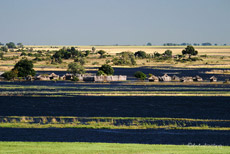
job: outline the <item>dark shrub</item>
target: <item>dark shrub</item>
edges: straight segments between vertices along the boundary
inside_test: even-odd
[[[135,72],[134,76],[139,79],[144,80],[145,80],[146,76],[143,72],[139,71],[138,71],[136,72]]]

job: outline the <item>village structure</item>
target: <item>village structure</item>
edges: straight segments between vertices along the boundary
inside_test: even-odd
[[[82,74],[73,75],[75,74],[66,73],[66,74],[61,76],[54,73],[50,73],[52,74],[41,74],[35,77],[29,76],[25,79],[29,81],[36,80],[42,81],[59,80],[73,80],[74,78],[74,76],[78,78],[78,81],[93,82],[108,82],[125,81],[127,80],[127,76],[125,75],[116,75],[104,76],[100,76],[89,74],[80,75]],[[149,82],[173,82],[171,81],[178,82],[200,82],[204,80],[199,76],[197,74],[195,77],[187,76],[181,77],[175,76],[177,75],[170,76],[167,74],[162,75],[164,76],[158,76],[152,75],[148,78]],[[213,76],[209,78],[210,83],[211,82],[217,82],[217,78],[214,76]],[[0,72],[0,80],[1,79],[5,79],[2,77],[1,76],[4,72]]]
[[[158,77],[154,75],[153,75],[148,78],[149,82],[168,82],[172,81],[183,82],[200,82],[204,80],[199,76],[197,75],[194,77],[187,77],[189,76],[179,78],[178,76],[174,75],[171,77],[167,74],[162,75],[164,76],[158,76]],[[213,75],[210,79],[210,82],[217,82],[217,78],[214,76]]]
[[[75,76],[77,77],[79,81],[98,82],[106,82],[121,81],[125,81],[127,80],[127,76],[123,75],[104,76],[88,75],[82,75],[79,74]],[[45,81],[52,80],[73,80],[74,76],[73,74],[66,73],[65,75],[61,76],[54,74],[56,73],[51,73],[50,75],[46,74],[44,75],[40,75],[35,78],[35,80]]]

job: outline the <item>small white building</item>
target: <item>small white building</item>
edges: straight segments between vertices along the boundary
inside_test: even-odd
[[[168,82],[172,80],[172,78],[166,74],[165,74],[161,77],[159,77],[159,81],[164,81]]]
[[[214,76],[213,75],[210,79],[210,82],[217,82],[217,78]]]
[[[157,76],[153,75],[148,78],[149,82],[159,82],[159,78]]]

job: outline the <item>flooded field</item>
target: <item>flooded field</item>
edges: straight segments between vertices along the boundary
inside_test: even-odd
[[[229,145],[230,112],[230,85],[222,82],[213,83],[209,83],[208,80],[211,74],[205,74],[209,69],[172,69],[141,68],[144,73],[151,73],[157,75],[162,75],[167,72],[169,75],[186,76],[190,76],[199,75],[207,81],[192,83],[170,82],[151,83],[147,81],[143,82],[137,81],[132,74],[140,68],[114,68],[116,73],[128,76],[128,82],[96,83],[61,81],[6,82],[0,82],[0,141],[43,141],[66,142],[91,142],[124,143],[159,144],[200,144]],[[225,80],[230,75],[215,75],[221,80]],[[61,75],[66,72],[54,72]],[[50,73],[48,72],[38,72],[41,73]]]
[[[230,97],[162,97],[131,97],[107,96],[109,97],[102,96],[98,97],[94,96],[79,96],[75,97],[7,97],[0,97],[1,101],[0,108],[0,116],[68,116],[91,117],[160,117],[183,118],[206,119],[230,119],[229,108],[230,110]]]
[[[151,144],[164,144],[187,145],[193,145],[193,144],[197,145],[201,144],[202,145],[230,145],[229,142],[230,133],[227,131],[213,131],[175,130],[116,130],[94,129],[55,129],[22,129],[0,128],[0,141],[31,141],[36,142],[41,141],[64,142],[93,142],[116,143],[128,143]]]

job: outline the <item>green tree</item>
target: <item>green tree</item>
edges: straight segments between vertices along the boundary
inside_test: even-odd
[[[161,56],[161,54],[156,51],[154,53],[154,58],[157,58]]]
[[[86,57],[92,52],[90,50],[86,50],[85,53],[85,57]]]
[[[63,50],[65,49],[62,50],[61,48],[61,52],[60,50],[62,57],[61,58],[67,59],[71,58],[71,54],[72,55],[70,51],[68,50]]]
[[[16,70],[13,70],[6,72],[2,75],[5,79],[10,80],[11,80],[17,77],[18,75],[18,71]]]
[[[0,59],[3,59],[4,53],[2,52],[0,52]]]
[[[17,43],[18,48],[24,48],[23,44],[21,43]]]
[[[9,48],[16,48],[16,44],[15,46],[14,42],[8,42],[10,43],[6,43],[6,46]]]
[[[103,76],[106,75],[102,70],[98,70],[100,71],[97,71],[96,75],[98,76],[102,76],[101,75]]]
[[[141,72],[142,71],[138,71],[134,73],[134,76],[139,79],[144,80],[145,80],[146,76],[145,73]]]
[[[75,76],[74,75],[72,81],[79,81],[79,78]]]
[[[92,52],[95,53],[96,49],[95,47],[92,47]]]
[[[105,58],[105,53],[107,53],[103,50],[99,50],[98,53],[99,55],[100,53],[100,58]]]
[[[2,46],[0,49],[0,51],[8,52],[8,47],[6,46]]]
[[[81,57],[76,57],[74,60],[74,62],[79,62],[81,64],[79,65],[84,65],[86,62],[85,58]]]
[[[135,51],[135,55],[134,53],[135,57],[142,58],[143,59],[147,57],[147,55],[145,51],[137,51],[136,53]]]
[[[108,58],[106,61],[106,64],[109,64],[111,62]]]
[[[78,56],[79,52],[79,51],[74,48],[76,47],[71,47],[71,49],[69,50],[71,54],[72,57]]]
[[[147,46],[151,46],[153,45],[149,42],[148,41]]]
[[[139,71],[138,71],[136,72],[135,72],[134,76],[139,79],[144,80],[145,80],[146,76],[143,72]]]
[[[170,50],[166,50],[163,55],[167,57],[172,57],[172,51]]]
[[[60,63],[58,64],[62,63],[62,53],[59,51],[55,52],[55,53],[52,57],[52,63]],[[28,55],[29,55],[29,54],[28,53]]]
[[[22,59],[16,63],[13,69],[13,70],[17,70],[18,72],[18,77],[27,77],[29,75],[34,76],[36,73],[34,69],[33,70],[33,65],[32,61],[31,61],[27,59]]]
[[[106,64],[102,65],[99,69],[99,71],[103,71],[106,75],[113,75],[114,74],[114,70],[110,65]]]
[[[83,66],[73,62],[69,64],[68,67],[67,71],[74,74],[74,75],[79,74],[84,74],[85,72],[85,70]]]
[[[190,45],[188,45],[182,52],[183,55],[189,55],[189,59],[191,59],[192,54],[194,56],[198,54],[198,50],[197,52],[194,47]]]
[[[116,55],[120,56],[119,57],[118,59],[117,57],[112,60],[114,65],[136,65],[135,57],[133,53],[131,52],[122,52]]]
[[[26,56],[27,54],[23,51],[20,56]]]

